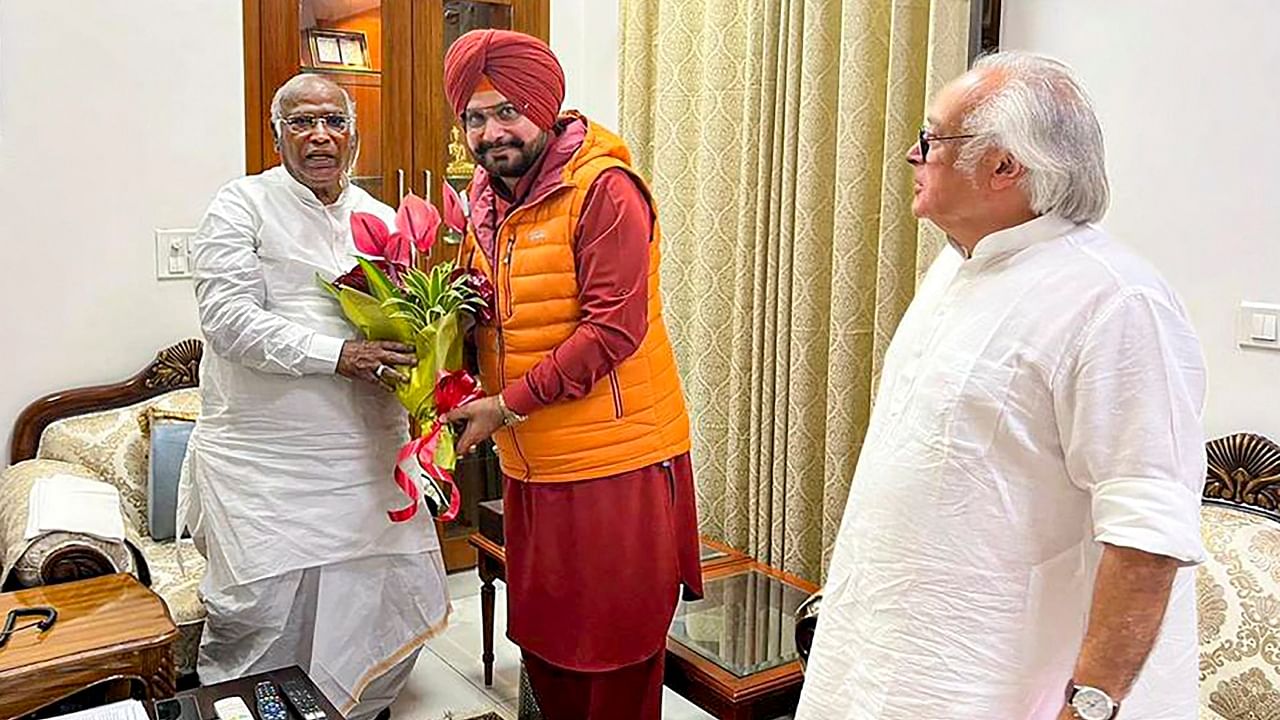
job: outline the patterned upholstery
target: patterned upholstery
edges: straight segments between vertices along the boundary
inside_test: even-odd
[[[119,490],[129,540],[145,561],[145,567],[135,567],[133,555],[123,543],[99,549],[112,562],[112,571],[132,572],[151,582],[150,588],[164,599],[181,634],[175,646],[175,664],[180,674],[193,673],[204,612],[196,590],[205,568],[205,561],[190,543],[157,542],[148,536],[147,489],[150,427],[159,419],[192,419],[199,413],[199,391],[193,388],[173,391],[128,407],[64,418],[49,425],[42,434],[36,460],[26,461],[7,469],[0,484],[0,509],[15,508],[13,512],[0,512],[0,549],[5,550],[1,560],[23,578],[35,580],[32,568],[40,568],[43,557],[70,542],[85,544],[103,543],[86,536],[55,532],[37,541],[44,544],[25,548],[10,540],[15,531],[19,540],[25,524],[25,499],[36,476],[65,473],[107,481]]]
[[[151,589],[163,598],[180,632],[179,639],[174,648],[175,664],[183,674],[194,671],[200,635],[205,615],[205,611],[198,594],[198,586],[205,570],[205,560],[188,540],[180,544],[172,541],[157,542],[143,535],[134,540],[147,562],[151,577]],[[181,564],[177,558],[181,552]]]
[[[80,415],[56,421],[48,426],[41,436],[37,457],[82,465],[119,489],[126,521],[134,527],[146,527],[146,489],[148,446],[143,430],[147,410],[153,406],[170,404],[187,405],[192,395],[198,403],[198,390],[188,389],[175,391],[128,407]],[[174,395],[190,397],[171,400]]]
[[[1280,523],[1239,509],[1205,505],[1202,510],[1202,534],[1211,559],[1197,571],[1200,649],[1200,678],[1202,718],[1233,720],[1280,720]]]

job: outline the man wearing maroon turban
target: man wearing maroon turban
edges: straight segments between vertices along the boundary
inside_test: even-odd
[[[445,90],[478,164],[469,191],[471,216],[459,263],[486,276],[495,287],[494,320],[475,328],[480,375],[488,396],[454,411],[445,420],[467,422],[458,451],[473,452],[475,444],[493,435],[505,478],[504,507],[508,597],[508,636],[519,645],[539,705],[548,720],[656,720],[660,718],[665,640],[682,586],[687,599],[701,596],[696,510],[689,453],[689,424],[673,354],[663,321],[658,276],[661,233],[652,196],[630,165],[630,153],[619,137],[575,112],[560,113],[565,87],[562,68],[546,44],[529,36],[499,29],[469,32],[454,43],[445,59]]]

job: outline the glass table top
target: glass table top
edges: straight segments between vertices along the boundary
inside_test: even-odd
[[[711,546],[704,542],[700,544],[700,561],[704,563],[711,560],[727,557],[729,553]]]
[[[809,596],[806,591],[753,568],[704,582],[704,599],[691,602],[680,602],[668,636],[719,667],[739,677],[744,677],[786,664],[798,658],[794,637],[796,608]]]

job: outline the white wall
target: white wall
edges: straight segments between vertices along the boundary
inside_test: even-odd
[[[160,282],[155,278],[153,227],[194,227],[217,186],[244,171],[242,3],[230,0],[130,0],[126,2],[55,0],[0,0],[0,246],[4,265],[0,293],[0,457],[7,460],[11,422],[26,403],[47,392],[75,385],[119,380],[142,366],[160,346],[198,333],[190,280]]]
[[[65,387],[120,380],[146,363],[156,348],[199,333],[190,281],[160,281],[155,278],[153,228],[194,228],[216,188],[244,172],[243,69],[241,3],[235,0],[130,0],[124,3],[83,0],[0,0],[0,246],[5,269],[0,278],[0,461],[7,460],[11,424],[23,406],[40,395]],[[616,0],[552,0],[552,44],[567,71],[567,104],[611,127],[617,127],[617,58],[618,12]]]
[[[566,73],[566,96],[565,107],[582,111],[588,118],[616,131],[618,127],[618,76],[619,0],[551,0],[551,45]]]
[[[1235,431],[1254,431],[1280,441],[1280,353],[1239,350],[1234,341],[1236,309],[1242,300],[1280,302],[1280,144],[1280,102],[1275,71],[1280,65],[1280,44],[1274,36],[1280,25],[1280,4],[1273,0],[1235,0],[1211,3],[1200,0],[1004,0],[1001,46],[1047,53],[1075,66],[1094,96],[1106,138],[1113,197],[1104,225],[1155,263],[1184,297],[1204,346],[1210,381],[1206,425],[1210,438]]]

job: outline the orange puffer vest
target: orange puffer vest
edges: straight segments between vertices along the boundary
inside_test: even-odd
[[[659,280],[661,234],[655,217],[649,257],[647,333],[635,353],[598,381],[585,398],[554,403],[534,411],[525,423],[495,433],[502,470],[508,477],[535,482],[564,482],[604,477],[644,467],[689,451],[689,424],[675,360],[663,319]],[[632,174],[630,155],[621,138],[591,122],[582,145],[563,169],[559,186],[513,211],[495,232],[497,273],[470,230],[459,252],[462,264],[482,271],[496,287],[495,321],[476,330],[481,381],[487,393],[496,394],[520,377],[569,337],[584,315],[578,302],[573,237],[585,198],[593,182],[607,169],[622,168]]]

